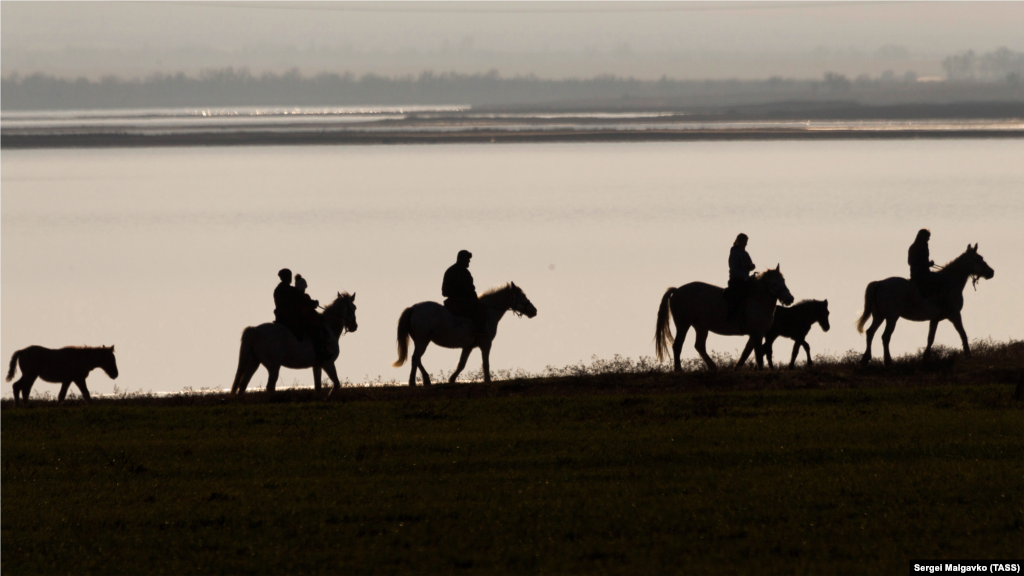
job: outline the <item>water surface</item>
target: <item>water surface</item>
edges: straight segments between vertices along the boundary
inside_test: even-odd
[[[932,258],[948,262],[975,241],[997,275],[965,293],[964,323],[971,338],[1021,339],[1024,228],[1024,140],[913,140],[485,145],[5,150],[2,159],[2,358],[31,343],[49,346],[117,344],[121,390],[169,391],[230,386],[242,327],[271,320],[277,269],[287,267],[309,279],[310,293],[326,304],[338,290],[356,291],[360,329],[342,339],[339,373],[352,382],[408,378],[408,368],[394,369],[396,320],[404,307],[423,300],[439,300],[442,274],[463,247],[475,253],[471,269],[480,290],[515,280],[540,310],[536,319],[505,317],[492,352],[492,368],[538,370],[598,357],[652,355],[656,310],[665,288],[696,280],[725,285],[729,247],[738,231],[750,235],[749,252],[759,268],[780,264],[794,297],[829,299],[833,329],[825,335],[816,326],[808,339],[815,353],[863,349],[863,339],[853,328],[868,281],[907,273],[906,250],[921,226],[933,230]],[[895,353],[912,352],[924,344],[927,325],[902,321],[892,341]],[[432,347],[423,360],[431,372],[454,369],[459,353]],[[708,348],[731,353],[742,347],[743,339],[711,336]],[[281,384],[311,384],[311,372],[283,370]],[[957,346],[956,333],[947,322],[939,328],[937,342]],[[90,389],[111,392],[113,381],[95,371]],[[788,358],[789,341],[781,341],[776,353]],[[479,369],[479,354],[472,354],[468,369]],[[56,392],[57,386],[38,384],[35,390]],[[266,382],[262,368],[252,386]],[[688,341],[685,356],[697,356]]]

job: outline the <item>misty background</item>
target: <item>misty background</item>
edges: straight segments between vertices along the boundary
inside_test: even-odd
[[[245,68],[256,74],[297,69],[306,76],[324,72],[415,76],[422,72],[486,73],[493,69],[503,76],[533,74],[546,79],[581,78],[607,74],[647,79],[765,79],[770,77],[817,78],[830,71],[850,76],[913,72],[920,76],[940,76],[945,57],[970,50],[980,54],[1004,48],[1024,52],[1024,35],[1020,34],[1024,5],[1011,2],[978,3],[734,2],[714,3],[382,2],[374,3],[172,2],[42,3],[8,2],[2,3],[2,65],[4,75],[40,72],[62,77],[99,79],[103,76],[142,77],[155,73],[195,75],[206,69]]]

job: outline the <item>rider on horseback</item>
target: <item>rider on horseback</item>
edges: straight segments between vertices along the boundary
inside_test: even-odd
[[[295,277],[295,286],[300,314],[306,332],[310,337],[318,360],[326,359],[329,355],[329,350],[327,349],[328,333],[321,317],[317,312],[320,303],[306,294],[307,281],[298,273]]]
[[[908,250],[908,263],[910,267],[910,279],[917,287],[922,297],[927,297],[933,294],[936,290],[934,274],[929,270],[935,263],[930,260],[928,243],[930,238],[930,231],[922,228],[918,233],[914,242]]]
[[[724,294],[728,304],[727,319],[731,321],[739,311],[741,325],[745,323],[745,317],[743,306],[749,291],[748,284],[750,277],[750,272],[754,270],[755,266],[746,250],[748,239],[747,234],[739,233],[730,251],[729,262],[729,282]]]
[[[275,322],[287,328],[298,341],[302,341],[305,336],[309,335],[318,359],[322,358],[327,356],[322,321],[316,310],[318,303],[305,294],[306,282],[300,275],[296,275],[296,286],[291,286],[292,274],[289,269],[281,269],[278,274],[281,281],[274,290],[275,312]]]
[[[442,289],[442,294],[445,298],[444,305],[452,314],[472,320],[474,333],[478,337],[486,332],[486,318],[476,292],[472,276],[468,269],[472,254],[466,250],[460,250],[457,255],[457,262],[446,270],[443,280]]]

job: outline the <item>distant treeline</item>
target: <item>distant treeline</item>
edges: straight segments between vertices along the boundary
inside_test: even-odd
[[[1012,84],[1019,84],[1024,78],[1024,53],[1013,52],[1004,47],[992,52],[977,55],[971,50],[944,59],[942,65],[949,79],[955,81],[972,81],[976,80],[991,81],[1003,80]]]
[[[294,70],[281,74],[268,73],[257,76],[245,70],[226,69],[205,72],[193,78],[182,73],[127,80],[112,76],[93,81],[85,78],[69,79],[40,74],[2,78],[2,110],[92,109],[166,107],[424,105],[435,104],[466,104],[476,106],[524,106],[537,105],[608,106],[715,107],[787,101],[819,101],[840,99],[869,104],[942,103],[965,101],[1021,101],[1024,97],[1019,81],[982,83],[922,82],[913,75],[850,79],[830,72],[822,80],[799,80],[776,78],[758,81],[720,80],[642,80],[612,76],[577,79],[550,80],[531,76],[501,77],[497,72],[470,74],[425,72],[417,76],[387,77],[371,74],[358,77],[351,74],[323,74],[307,77]]]

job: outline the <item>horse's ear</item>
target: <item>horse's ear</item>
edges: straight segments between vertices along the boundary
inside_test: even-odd
[[[510,282],[510,284],[512,288],[516,288],[516,286],[514,282]]]
[[[826,300],[825,298],[824,303],[827,307],[828,302],[827,298]]]
[[[781,264],[777,263],[777,266],[775,270],[776,272],[780,272],[780,265]]]
[[[353,303],[356,296],[356,294],[354,291],[351,296],[351,301],[352,299]]]
[[[978,248],[978,244],[977,242],[974,246],[974,251],[977,252]]]
[[[112,353],[115,352],[115,346],[113,345],[111,345],[110,350]]]

